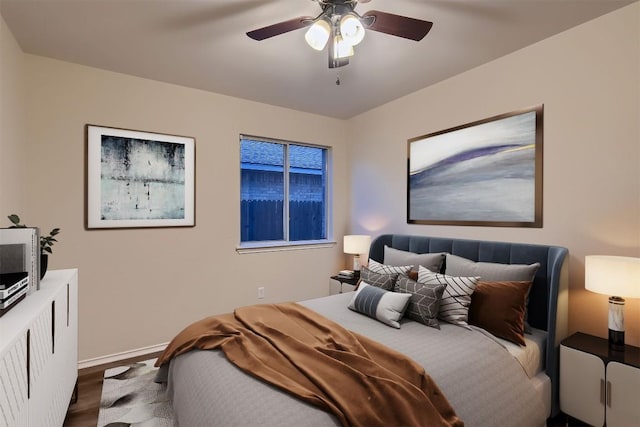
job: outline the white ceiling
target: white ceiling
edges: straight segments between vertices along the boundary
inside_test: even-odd
[[[338,118],[348,118],[524,47],[633,2],[629,0],[377,0],[356,5],[360,14],[373,9],[434,22],[431,32],[420,42],[369,31],[348,66],[329,70],[326,48],[322,53],[312,50],[304,41],[304,28],[261,41],[255,41],[244,35],[248,31],[300,16],[316,16],[320,11],[319,4],[310,0],[0,0],[0,13],[25,52],[71,62]],[[335,84],[338,73],[341,81],[339,86]]]

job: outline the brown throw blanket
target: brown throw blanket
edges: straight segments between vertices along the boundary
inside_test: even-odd
[[[205,318],[188,326],[174,338],[156,362],[156,366],[168,363],[170,359],[195,348],[202,349],[220,348],[230,361],[246,372],[283,389],[303,400],[334,414],[344,426],[464,426],[432,378],[427,375],[422,367],[409,358],[366,337],[347,330],[338,324],[307,308],[295,303],[246,306],[236,309],[234,313]]]

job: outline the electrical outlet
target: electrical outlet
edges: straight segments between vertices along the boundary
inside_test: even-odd
[[[258,287],[258,299],[263,299],[265,296],[265,288],[263,287]]]

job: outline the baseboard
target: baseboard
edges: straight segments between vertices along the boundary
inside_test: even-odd
[[[78,369],[82,369],[104,364],[115,362],[122,360],[147,354],[163,351],[169,343],[165,343],[128,351],[94,358],[83,360],[78,362]]]

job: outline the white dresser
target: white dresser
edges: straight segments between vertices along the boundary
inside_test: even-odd
[[[0,319],[0,426],[15,427],[35,426],[40,427],[58,427],[62,426],[77,380],[78,294],[78,269],[48,271],[41,283],[41,289],[29,295]]]

